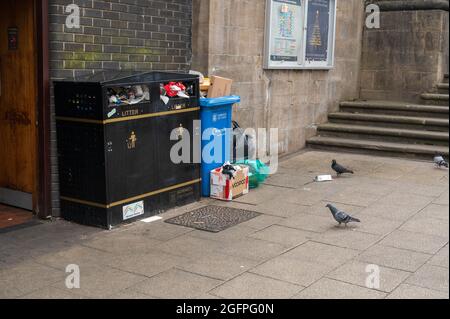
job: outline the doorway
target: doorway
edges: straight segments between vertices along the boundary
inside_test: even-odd
[[[37,32],[35,0],[21,0],[4,2],[0,14],[0,203],[36,213],[38,209],[38,191],[39,187],[38,160],[38,107],[39,103],[38,58]]]

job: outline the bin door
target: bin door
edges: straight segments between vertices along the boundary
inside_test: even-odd
[[[106,164],[107,195],[109,204],[126,200],[134,197],[143,195],[158,189],[159,185],[157,174],[158,165],[157,158],[158,149],[156,140],[157,132],[157,123],[155,118],[134,120],[121,122],[107,125],[105,142]]]
[[[200,164],[194,161],[199,160],[200,154],[194,155],[194,152],[200,152],[200,133],[199,112],[188,112],[164,117],[157,118],[158,133],[157,131],[158,159],[158,178],[160,185],[164,188],[185,183],[191,182],[200,178]],[[184,153],[189,160],[187,163],[183,162],[179,163],[172,158],[171,153],[176,152],[173,150],[179,150],[179,161],[182,154],[179,145],[185,145],[184,152],[188,152],[188,154]],[[171,141],[171,135],[176,138]],[[196,151],[194,145],[198,146]]]

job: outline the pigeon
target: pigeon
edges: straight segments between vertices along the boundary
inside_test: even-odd
[[[332,169],[337,172],[338,177],[339,176],[343,174],[354,174],[354,172],[353,171],[346,168],[337,163],[336,159],[335,161],[334,159],[332,162]]]
[[[437,167],[441,168],[444,167],[449,168],[449,163],[447,162],[446,161],[442,155],[438,154],[434,157],[434,161]]]
[[[359,223],[361,222],[360,220],[349,215],[342,211],[341,211],[332,205],[330,204],[329,204],[325,207],[329,208],[334,218],[339,224],[340,226],[343,222],[347,228],[347,224],[353,222]]]

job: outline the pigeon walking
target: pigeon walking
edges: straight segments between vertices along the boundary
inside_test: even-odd
[[[444,167],[449,168],[449,163],[445,160],[443,156],[439,154],[438,154],[434,157],[434,161],[437,167],[441,168]]]
[[[354,174],[354,172],[352,170],[348,169],[343,166],[339,164],[338,164],[336,160],[333,160],[332,163],[332,168],[337,174],[337,176],[339,176],[343,174]]]
[[[342,211],[341,211],[332,205],[330,204],[329,204],[325,207],[329,208],[334,218],[339,224],[340,226],[343,222],[347,228],[348,223],[354,222],[358,223],[362,222],[360,220],[349,215]]]

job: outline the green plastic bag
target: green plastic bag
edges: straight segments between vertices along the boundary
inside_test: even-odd
[[[261,183],[262,183],[266,180],[268,176],[270,171],[269,167],[259,160],[243,160],[235,163],[235,164],[240,165],[245,165],[249,167],[249,184],[251,189],[253,189],[259,187]]]

